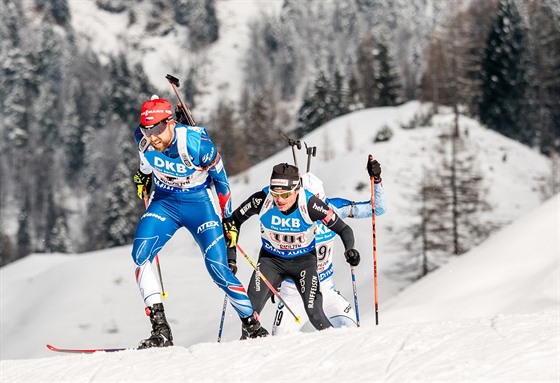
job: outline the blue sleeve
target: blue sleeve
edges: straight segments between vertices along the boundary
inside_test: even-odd
[[[327,198],[327,202],[333,209],[343,219],[348,217],[353,218],[366,218],[371,217],[371,200],[356,202],[341,198]],[[374,188],[375,196],[375,215],[379,216],[385,213],[386,209],[386,202],[383,187],[379,184],[375,184]]]
[[[386,199],[385,196],[383,187],[381,183],[374,185],[375,205],[375,216],[379,216],[385,213],[387,209]],[[371,206],[371,203],[368,204]]]
[[[199,155],[200,161],[200,166],[206,169],[214,184],[222,213],[222,217],[230,217],[232,213],[231,191],[226,171],[221,157],[212,141],[208,138],[202,137],[201,142]]]

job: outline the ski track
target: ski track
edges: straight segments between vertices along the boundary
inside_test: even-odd
[[[398,349],[392,353],[392,357],[391,358],[387,364],[385,370],[384,369],[385,375],[385,377],[392,375],[392,371],[390,373],[391,367],[395,361],[399,356],[399,355],[403,350],[406,344],[410,338],[412,334],[412,331],[410,331],[402,338],[404,338],[400,345]]]

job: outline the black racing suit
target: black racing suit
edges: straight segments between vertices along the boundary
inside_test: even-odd
[[[258,266],[260,273],[275,287],[279,286],[286,278],[294,281],[303,300],[305,309],[311,323],[318,331],[332,326],[323,310],[322,296],[317,271],[317,258],[315,246],[308,252],[293,258],[284,258],[276,255],[266,250],[262,246],[259,253]],[[321,221],[326,226],[340,236],[346,250],[354,247],[354,237],[352,229],[332,211],[332,209],[316,196],[311,196],[306,204],[311,221]],[[267,196],[263,190],[255,193],[246,200],[231,215],[238,228],[251,216],[259,214]],[[273,293],[265,284],[263,280],[253,271],[247,292],[253,307],[259,314]],[[293,213],[298,207],[298,199],[287,212],[279,212],[285,215]],[[297,198],[305,198],[303,188]]]

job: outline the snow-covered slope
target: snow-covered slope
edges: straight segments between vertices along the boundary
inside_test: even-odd
[[[560,200],[558,195],[535,211],[522,217],[481,246],[462,257],[460,262],[454,262],[416,284],[381,310],[379,327],[371,323],[372,311],[367,309],[364,315],[370,318],[360,329],[330,329],[323,332],[305,333],[243,341],[208,342],[188,346],[179,342],[173,348],[88,355],[52,355],[47,358],[23,360],[1,360],[0,365],[1,382],[149,382],[210,381],[236,382],[285,381],[368,382],[387,381],[474,382],[557,382],[560,377],[558,359],[560,351],[558,277],[558,211]],[[48,306],[53,311],[77,283],[69,284],[60,268],[51,268],[52,283],[39,283],[34,290],[20,290],[23,304],[4,305],[4,279],[10,275],[13,280],[45,280],[35,273],[42,268],[39,258],[34,257],[2,270],[2,356],[18,348],[23,352],[24,340],[32,340],[26,345],[28,355],[41,348],[47,338],[63,345],[112,344],[99,336],[84,342],[73,333],[66,318],[76,319],[81,314],[73,312],[51,314],[42,312]],[[36,332],[20,331],[18,339],[13,338],[6,344],[5,319],[22,313],[12,310],[24,306],[28,318],[39,317]],[[511,272],[501,254],[513,254],[511,261],[517,263],[524,258],[518,251],[520,240],[503,240],[522,231],[525,242],[532,244],[533,256],[525,273]],[[81,259],[88,268],[76,268],[78,262],[66,262],[66,266],[75,270],[75,278],[84,278],[88,273],[98,275],[101,264],[115,254],[104,253]],[[103,309],[94,313],[90,311],[92,327],[84,328],[84,333],[98,332],[96,324],[107,320]],[[472,275],[475,269],[497,263],[505,265],[502,273]],[[116,289],[112,284],[98,286],[98,292],[106,301]],[[199,306],[203,306],[211,295],[195,294],[189,298]],[[49,334],[47,323],[55,320],[59,331]],[[204,318],[196,322],[202,327],[215,326]],[[457,314],[457,302],[471,306]],[[527,296],[540,305],[523,306]],[[83,311],[93,301],[77,304]],[[25,274],[24,264],[35,269]],[[184,269],[185,274],[194,275],[194,271]],[[362,307],[372,306],[362,299]],[[532,307],[536,311],[521,315]],[[36,308],[31,302],[42,304]],[[56,284],[63,287],[52,290]],[[198,331],[194,325],[189,331]],[[510,315],[503,314],[504,307]],[[419,319],[430,320],[414,323]]]
[[[271,13],[279,11],[283,0],[216,0],[216,8],[217,16],[220,21],[220,38],[209,47],[194,54],[183,48],[188,35],[186,28],[175,23],[168,12],[157,15],[161,21],[172,27],[168,33],[145,33],[146,24],[154,17],[152,10],[155,4],[147,3],[137,5],[129,4],[135,11],[135,22],[130,24],[128,12],[116,14],[99,9],[93,1],[70,0],[69,3],[72,15],[72,26],[81,41],[89,45],[102,61],[123,51],[132,62],[140,61],[151,83],[162,91],[171,91],[164,76],[169,73],[183,79],[190,67],[195,67],[198,74],[199,87],[205,91],[197,97],[197,107],[193,112],[198,116],[208,116],[211,109],[216,107],[218,98],[227,93],[229,100],[235,100],[239,97],[243,79],[243,64],[242,59],[246,53],[249,41],[249,22],[263,13]]]
[[[399,125],[408,121],[424,107],[414,101],[400,107],[365,110],[334,120],[304,138],[306,144],[318,147],[318,153],[311,163],[311,169],[324,180],[327,194],[362,200],[370,198],[368,188],[357,191],[358,184],[369,182],[364,168],[368,153],[372,153],[381,161],[389,211],[377,219],[379,288],[382,323],[403,321],[448,319],[447,314],[456,313],[456,317],[485,317],[497,312],[526,313],[549,304],[539,305],[538,298],[528,300],[534,287],[551,296],[550,288],[534,283],[553,283],[559,279],[550,259],[546,262],[553,272],[545,276],[535,249],[545,242],[558,259],[558,245],[541,238],[535,244],[529,230],[536,225],[525,221],[515,232],[495,235],[485,247],[493,248],[521,241],[514,250],[496,249],[476,257],[490,260],[487,266],[481,260],[469,267],[462,265],[462,257],[438,274],[453,273],[444,287],[435,282],[430,288],[437,291],[453,291],[469,304],[460,311],[453,296],[435,299],[433,293],[403,293],[404,309],[416,307],[413,316],[401,311],[402,305],[389,301],[404,285],[387,277],[387,272],[402,254],[402,229],[411,219],[409,194],[420,179],[422,165],[431,161],[429,150],[445,123],[452,120],[452,115],[439,115],[434,121],[434,126],[412,130],[402,130]],[[133,345],[150,331],[133,275],[134,268],[130,255],[130,245],[82,255],[33,255],[1,269],[1,314],[0,355],[2,359],[32,358],[50,356],[43,344],[52,343],[79,347]],[[170,296],[165,302],[177,345],[187,347],[202,342],[214,342],[217,338],[223,295],[210,280],[202,266],[199,251],[189,233],[183,229],[178,232],[160,254],[165,286]],[[461,127],[468,127],[472,143],[479,148],[478,162],[491,188],[489,198],[494,207],[494,216],[501,221],[512,221],[541,204],[537,192],[541,177],[549,174],[549,161],[536,152],[481,127],[473,120],[461,117]],[[362,320],[366,327],[372,324],[373,291],[371,245],[371,221],[354,219],[351,223],[355,231],[357,247],[362,253],[362,262],[356,271]],[[267,183],[272,166],[279,162],[293,162],[291,149],[286,149],[231,180],[235,205]],[[503,278],[517,285],[527,278],[522,295],[511,293],[515,303],[494,304],[492,281]],[[247,253],[256,261],[259,244],[257,219],[252,219],[243,226],[240,242]],[[339,251],[335,256],[337,286],[345,296],[352,297],[350,273]],[[223,339],[231,342],[239,338],[239,321],[228,307]],[[391,125],[395,136],[388,142],[373,144],[373,137],[382,125]],[[239,278],[246,284],[252,269],[241,256]],[[262,313],[263,323],[270,328],[274,309],[270,304]],[[528,246],[523,260],[519,260],[516,254],[522,244]],[[306,158],[303,150],[298,153],[299,166],[306,167]],[[463,280],[457,275],[463,268],[471,271]],[[547,206],[552,213],[558,213],[557,202]],[[473,304],[481,290],[487,298]],[[448,311],[439,308],[442,301],[452,307]],[[394,315],[384,311],[388,307],[393,307]],[[526,268],[517,264],[530,261]],[[559,230],[544,226],[555,234]],[[518,270],[527,270],[526,276]]]

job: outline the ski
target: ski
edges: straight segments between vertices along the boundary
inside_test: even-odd
[[[117,352],[127,350],[132,350],[135,348],[106,348],[84,349],[80,349],[60,348],[56,347],[49,344],[46,345],[48,349],[54,352],[67,353],[90,354],[97,352]]]

